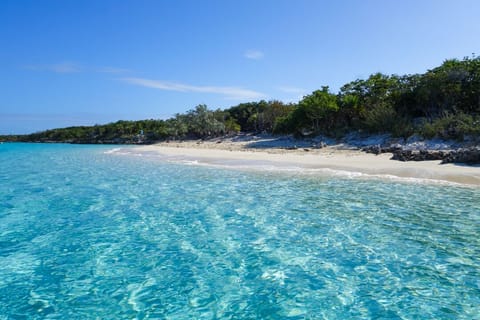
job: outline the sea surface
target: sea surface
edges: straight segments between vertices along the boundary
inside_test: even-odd
[[[234,170],[152,155],[135,153],[133,147],[62,145],[58,144],[6,144],[0,144],[0,319],[480,319],[480,188],[455,185],[329,174],[306,174],[300,170]]]

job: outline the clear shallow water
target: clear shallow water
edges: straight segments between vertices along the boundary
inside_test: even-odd
[[[0,319],[348,319],[480,319],[480,189],[317,176],[310,177],[293,173],[258,173],[168,163],[152,157],[137,157],[111,153],[112,146],[91,146],[3,144],[0,150]]]

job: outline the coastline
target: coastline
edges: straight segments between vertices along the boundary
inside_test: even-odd
[[[250,139],[219,139],[203,140],[195,140],[164,142],[152,145],[135,147],[136,151],[147,154],[151,153],[202,164],[215,165],[223,165],[227,162],[230,167],[253,167],[259,164],[279,169],[293,167],[303,169],[335,170],[377,176],[394,177],[447,182],[452,183],[480,186],[480,166],[469,166],[457,164],[440,164],[441,161],[412,161],[406,162],[391,160],[392,153],[385,153],[377,155],[363,152],[357,148],[346,145],[331,145],[320,148],[309,148],[305,146],[292,146],[291,142],[268,139],[258,139],[254,141]]]

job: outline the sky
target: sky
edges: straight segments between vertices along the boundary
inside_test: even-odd
[[[407,74],[422,73],[441,64],[444,60],[480,54],[480,0],[330,0],[100,0],[65,1],[61,0],[0,0],[0,134],[22,134],[58,127],[101,124],[119,120],[164,119],[194,108],[197,104],[206,104],[210,109],[225,108],[244,102],[275,99],[294,103],[309,93],[326,85],[335,93],[346,83],[379,72],[387,74]]]

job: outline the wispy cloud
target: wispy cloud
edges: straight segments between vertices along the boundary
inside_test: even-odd
[[[263,52],[258,50],[255,50],[251,49],[253,50],[248,50],[244,53],[244,57],[249,59],[258,60],[263,58],[264,57],[264,53]]]
[[[228,99],[244,100],[264,98],[265,94],[252,90],[239,87],[205,86],[198,86],[173,82],[170,82],[158,80],[154,80],[139,78],[122,78],[121,80],[131,84],[168,91],[188,92],[211,93],[221,95]]]
[[[95,72],[106,73],[118,74],[123,73],[127,73],[131,71],[132,70],[122,68],[108,67],[100,67],[94,69]]]
[[[105,66],[100,67],[84,66],[77,63],[66,61],[68,62],[63,62],[52,64],[30,65],[25,65],[23,68],[28,70],[50,72],[59,73],[77,73],[82,72],[103,73],[118,74],[130,72],[128,69],[120,68]]]
[[[77,65],[78,64],[67,62],[63,62],[65,63],[61,63],[53,65],[50,66],[51,70],[58,73],[73,73],[82,71],[82,70],[81,66]]]
[[[75,63],[71,62],[63,62],[54,64],[36,65],[27,65],[23,67],[26,69],[37,71],[46,71],[58,73],[75,73],[83,71],[83,68],[79,65]]]

